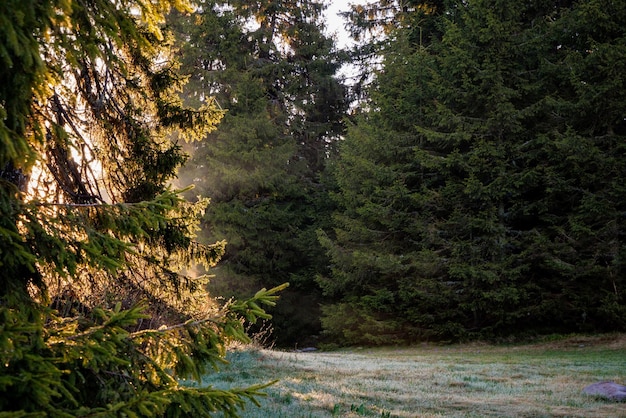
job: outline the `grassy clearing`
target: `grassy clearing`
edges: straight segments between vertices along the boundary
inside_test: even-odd
[[[230,364],[219,373],[207,377],[203,383],[221,388],[238,387],[279,379],[278,383],[267,389],[268,397],[261,399],[262,409],[251,405],[241,414],[246,417],[420,417],[626,417],[626,403],[615,403],[582,394],[582,387],[599,380],[610,380],[626,384],[626,335],[574,337],[532,345],[500,346],[477,344],[446,346],[428,345],[400,348],[359,349],[330,352],[298,353],[252,349],[236,350],[229,353]]]

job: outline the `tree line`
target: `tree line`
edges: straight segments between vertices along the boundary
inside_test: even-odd
[[[624,6],[604,1],[535,1],[517,5],[491,1],[382,1],[354,7],[345,15],[348,30],[359,41],[350,50],[338,51],[323,30],[319,2],[210,3],[204,2],[200,26],[178,19],[180,33],[190,34],[180,53],[192,81],[185,95],[197,98],[212,92],[227,112],[220,127],[194,150],[192,160],[180,173],[196,180],[196,193],[212,198],[203,222],[207,240],[225,239],[229,244],[209,286],[214,293],[247,296],[255,287],[292,283],[274,312],[273,324],[279,345],[290,346],[320,341],[342,344],[377,344],[522,336],[549,333],[624,330],[624,136],[626,129],[622,83]],[[352,64],[352,82],[336,76],[344,63]]]

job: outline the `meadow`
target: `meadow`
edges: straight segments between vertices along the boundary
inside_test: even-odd
[[[261,408],[251,404],[241,413],[242,417],[303,418],[310,417],[626,417],[626,403],[617,403],[580,393],[586,385],[603,380],[626,384],[626,334],[596,336],[572,336],[523,345],[494,345],[477,343],[457,345],[437,345],[427,344],[408,347],[356,348],[325,352],[291,352],[247,347],[232,349],[227,356],[230,363],[222,368],[220,372],[206,376],[202,384],[222,388],[240,387],[279,379],[266,389],[267,396],[260,399]]]

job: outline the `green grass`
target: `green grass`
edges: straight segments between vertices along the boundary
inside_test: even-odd
[[[304,418],[313,417],[626,417],[626,404],[610,402],[580,393],[584,386],[602,380],[611,380],[626,384],[626,335],[606,335],[593,337],[576,336],[537,344],[505,346],[478,344],[443,346],[431,345],[345,350],[330,352],[296,353],[248,348],[231,351],[228,355],[229,364],[218,373],[207,376],[202,384],[221,388],[238,387],[279,379],[278,383],[268,388],[259,408],[251,404],[241,413],[242,417]]]

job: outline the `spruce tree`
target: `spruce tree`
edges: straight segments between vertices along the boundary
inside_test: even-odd
[[[219,128],[194,148],[191,163],[181,171],[181,177],[190,179],[197,186],[191,193],[211,198],[211,204],[204,218],[204,240],[227,240],[225,256],[214,271],[210,287],[215,293],[246,297],[254,287],[271,287],[287,280],[291,288],[283,294],[281,305],[272,311],[274,334],[279,345],[304,344],[310,335],[319,333],[319,290],[313,277],[328,264],[314,232],[328,219],[329,207],[326,189],[321,177],[338,136],[343,130],[342,118],[345,107],[343,87],[333,77],[339,66],[332,42],[322,32],[321,14],[322,4],[316,1],[273,1],[239,2],[203,1],[200,21],[193,25],[184,19],[172,19],[172,23],[187,41],[180,46],[183,68],[191,77],[184,96],[191,102],[213,93],[221,106],[227,111]]]
[[[211,102],[197,109],[183,106],[177,94],[183,84],[169,51],[170,37],[162,28],[165,13],[174,5],[182,12],[192,12],[187,2],[154,1],[84,2],[11,0],[0,3],[0,265],[3,270],[0,291],[0,409],[4,416],[207,416],[218,410],[234,417],[247,399],[259,395],[261,386],[223,391],[210,388],[181,388],[178,378],[199,377],[221,363],[229,340],[248,341],[242,320],[268,316],[258,304],[274,304],[276,289],[259,292],[247,301],[213,306],[205,290],[206,279],[187,275],[184,269],[194,263],[214,264],[223,252],[223,243],[201,245],[194,240],[197,223],[207,201],[188,203],[169,184],[186,158],[175,138],[190,140],[214,130],[223,113]]]
[[[324,323],[328,332],[348,343],[450,339],[499,336],[517,333],[624,330],[623,268],[624,190],[618,183],[624,171],[622,74],[609,71],[622,61],[624,6],[602,1],[510,3],[476,0],[408,10],[410,17],[392,36],[382,66],[371,89],[372,107],[349,132],[335,170],[339,188],[335,233],[321,236],[334,262],[333,274],[319,282],[337,303],[326,307]]]

